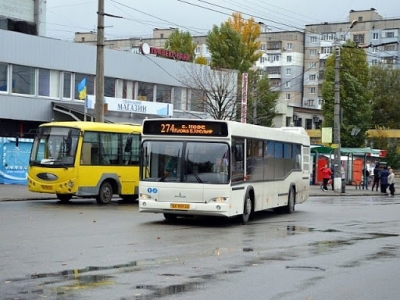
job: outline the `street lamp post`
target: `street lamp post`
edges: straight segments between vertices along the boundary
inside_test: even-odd
[[[335,71],[334,97],[334,128],[333,133],[334,137],[333,140],[336,147],[334,153],[334,187],[335,191],[341,191],[342,187],[341,168],[341,130],[340,109],[341,111],[340,102],[340,47],[338,44],[335,49],[335,63],[334,67]],[[344,36],[346,37],[347,33],[357,24],[357,20],[353,20],[349,28]]]

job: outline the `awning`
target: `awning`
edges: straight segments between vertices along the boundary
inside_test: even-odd
[[[369,155],[378,156],[381,154],[381,150],[377,149],[373,149],[368,147],[364,148],[343,148],[342,146],[341,151],[341,155],[353,155],[360,156]],[[333,153],[335,149],[331,147],[329,147],[318,145],[311,145],[311,151],[320,154],[331,154]]]

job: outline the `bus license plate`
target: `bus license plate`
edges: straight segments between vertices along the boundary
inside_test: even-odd
[[[43,185],[41,186],[43,190],[52,190],[52,186],[50,185]]]
[[[183,204],[171,203],[170,206],[171,209],[182,210],[189,210],[190,208],[190,204]]]

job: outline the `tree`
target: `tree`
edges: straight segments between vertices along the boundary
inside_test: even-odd
[[[241,35],[242,41],[245,45],[245,51],[243,55],[243,69],[246,70],[246,66],[249,66],[249,68],[263,55],[259,50],[261,46],[261,43],[259,39],[260,35],[260,25],[254,21],[253,17],[246,21],[242,17],[241,13],[236,12],[232,14],[232,18],[229,18],[226,23]]]
[[[269,127],[273,126],[273,120],[276,115],[276,102],[279,96],[279,92],[272,92],[270,88],[268,76],[263,75],[258,71],[249,70],[248,77],[248,93],[247,100],[248,98],[247,113],[247,122],[250,123]]]
[[[369,90],[371,91],[372,121],[373,127],[382,126],[394,129],[400,129],[400,124],[398,121],[398,113],[400,110],[400,69],[394,69],[381,66],[372,66],[370,69],[370,73]]]
[[[172,51],[182,53],[189,54],[190,56],[190,61],[193,62],[195,57],[195,51],[196,45],[193,41],[193,39],[190,33],[188,32],[180,32],[179,29],[175,29],[173,33],[170,35],[165,44],[165,48]]]
[[[359,147],[363,146],[365,142],[366,132],[369,129],[371,117],[370,96],[368,89],[369,70],[365,51],[356,47],[355,43],[349,41],[340,48],[340,96],[341,118],[340,122],[341,130],[341,145],[344,147]],[[335,72],[334,66],[335,62],[335,53],[326,60],[325,79],[322,85],[322,94],[324,101],[323,105],[324,127],[333,127]],[[351,135],[353,128],[359,128],[360,132],[355,136]]]
[[[193,65],[187,69],[187,74],[181,76],[186,86],[191,89],[192,93],[191,98],[191,105],[197,105],[191,109],[195,109],[207,112],[210,117],[217,120],[234,120],[236,115],[236,107],[238,99],[236,95],[237,91],[237,71],[231,70],[213,70],[208,66]]]
[[[236,31],[227,23],[222,23],[220,27],[214,25],[212,29],[208,34],[206,40],[206,44],[211,54],[211,67],[218,69],[224,69],[239,70],[240,72],[247,71],[250,65],[243,63],[243,58],[246,52],[245,45],[242,41],[241,35]]]

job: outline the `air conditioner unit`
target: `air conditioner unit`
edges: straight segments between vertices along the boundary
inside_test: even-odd
[[[321,104],[317,104],[317,109],[322,109],[322,105]]]
[[[307,100],[303,102],[304,107],[305,106],[308,106],[309,105]]]
[[[286,51],[287,50],[284,46],[282,49],[282,51]]]

